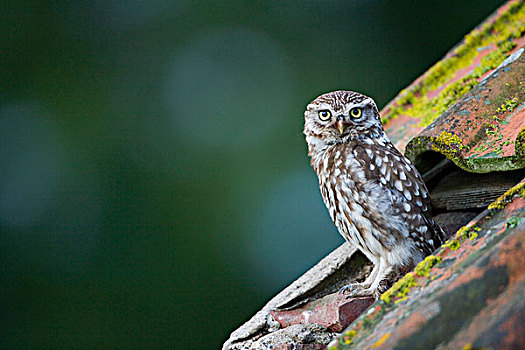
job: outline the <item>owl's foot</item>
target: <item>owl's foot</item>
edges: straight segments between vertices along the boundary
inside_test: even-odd
[[[379,299],[382,293],[389,289],[399,277],[400,272],[404,274],[409,271],[406,267],[398,268],[393,270],[388,268],[375,274],[375,280],[369,284],[369,279],[361,283],[353,283],[340,288],[339,293],[345,295],[347,299],[350,298],[372,296],[377,299]],[[384,275],[383,271],[387,271],[386,276],[382,277]]]
[[[354,284],[350,284],[343,287],[339,290],[339,293],[345,295],[347,299],[357,297],[372,296],[377,299],[381,293],[376,289],[378,288],[373,288],[364,284],[360,283],[356,283]]]

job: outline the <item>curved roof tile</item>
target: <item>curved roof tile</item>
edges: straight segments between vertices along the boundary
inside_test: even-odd
[[[525,55],[522,47],[525,43],[525,4],[521,1],[511,1],[504,5],[483,23],[469,34],[440,61],[403,91],[381,111],[386,132],[399,149],[404,150],[406,155],[418,165],[425,157],[425,151],[439,152],[467,171],[480,172],[511,170],[525,167],[525,146],[522,142],[525,137]]]

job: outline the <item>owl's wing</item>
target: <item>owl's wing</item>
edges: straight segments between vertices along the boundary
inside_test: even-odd
[[[444,235],[441,229],[435,222],[430,211],[430,199],[428,191],[422,177],[410,161],[403,156],[391,143],[376,139],[376,141],[370,144],[357,145],[353,150],[354,155],[362,167],[368,180],[374,181],[382,187],[390,191],[393,201],[394,213],[402,217],[404,221],[408,223],[410,235],[420,249],[429,254],[443,243]]]

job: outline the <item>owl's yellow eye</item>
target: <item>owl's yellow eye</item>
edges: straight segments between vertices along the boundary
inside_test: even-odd
[[[353,108],[350,112],[350,116],[355,119],[359,118],[361,116],[362,112],[361,108]]]
[[[319,112],[319,119],[323,121],[329,120],[331,116],[331,112],[327,110],[323,110]]]

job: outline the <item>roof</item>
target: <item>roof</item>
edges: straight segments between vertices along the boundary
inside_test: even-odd
[[[489,348],[525,348],[525,300],[522,295],[525,287],[525,179],[508,191],[455,235],[437,251],[418,265],[413,272],[406,275],[381,297],[382,301],[378,302],[355,322],[332,345],[328,349],[387,349],[398,348],[423,349],[446,348],[454,349]]]
[[[525,348],[525,297],[525,178],[486,208],[455,233],[445,244],[396,283],[367,309],[370,302],[341,298],[334,295],[346,277],[356,278],[355,265],[363,266],[363,260],[355,250],[345,244],[324,259],[273,299],[249,321],[234,332],[223,349],[268,348],[300,348],[325,349],[324,340],[349,325],[328,347],[337,349],[448,348],[455,349],[488,348]],[[381,111],[386,132],[394,143],[423,172],[428,170],[426,178],[447,178],[442,176],[448,160],[469,173],[487,173],[497,171],[514,171],[512,175],[521,175],[516,170],[525,167],[525,31],[525,4],[521,1],[509,1],[469,34],[441,60],[403,91]],[[465,211],[449,213],[452,220],[466,222]],[[349,313],[354,314],[358,307],[361,317],[348,319]],[[321,329],[312,327],[312,319]],[[457,171],[456,178],[466,175]]]
[[[426,151],[439,152],[463,169],[472,172],[486,172],[518,169],[525,167],[525,160],[523,142],[525,122],[525,59],[522,46],[525,42],[525,7],[521,1],[510,1],[499,9],[483,23],[466,36],[464,40],[383,108],[381,112],[387,133],[398,148],[406,153],[407,157],[419,165],[424,159]]]

